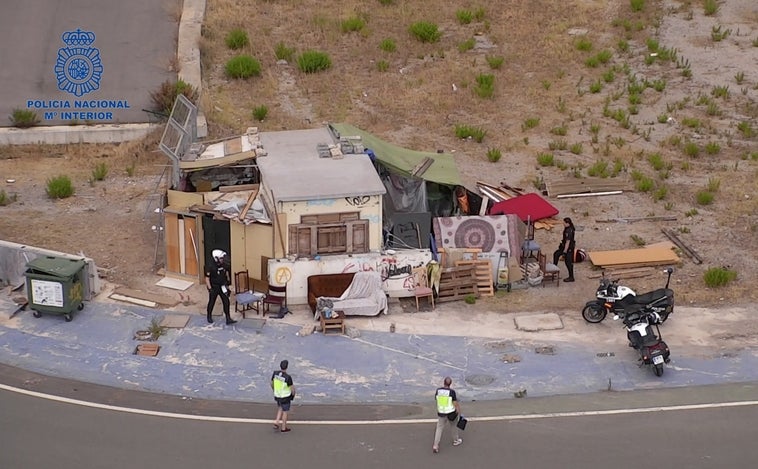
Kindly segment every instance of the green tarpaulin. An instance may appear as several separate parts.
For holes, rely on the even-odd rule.
[[[427,157],[434,160],[433,164],[419,177],[425,180],[451,186],[463,185],[458,172],[453,156],[450,154],[409,150],[384,141],[367,132],[348,124],[330,124],[342,137],[360,136],[365,148],[370,149],[374,152],[378,161],[382,164],[405,175],[409,175],[412,170]]]

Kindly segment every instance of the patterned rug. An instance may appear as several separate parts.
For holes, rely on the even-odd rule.
[[[452,248],[478,248],[485,252],[496,252],[507,251],[511,253],[520,252],[524,237],[523,233],[524,225],[517,215],[497,215],[493,216],[475,216],[439,217],[433,219],[433,228],[438,247],[447,249]]]

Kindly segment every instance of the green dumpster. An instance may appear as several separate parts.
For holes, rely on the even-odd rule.
[[[83,288],[82,275],[85,265],[85,261],[49,256],[41,256],[27,263],[25,272],[28,301],[34,316],[38,318],[43,314],[50,314],[63,315],[67,322],[72,320],[72,312],[83,308]]]

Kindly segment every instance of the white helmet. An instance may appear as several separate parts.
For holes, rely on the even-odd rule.
[[[219,261],[223,259],[227,254],[222,250],[216,249],[212,251],[212,256],[214,260]]]

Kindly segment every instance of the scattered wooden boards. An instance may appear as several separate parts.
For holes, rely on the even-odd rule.
[[[494,296],[494,291],[492,271],[492,267],[490,261],[486,259],[482,260],[460,260],[455,262],[456,267],[470,265],[475,267],[474,273],[475,279],[476,277],[478,291],[481,296]]]
[[[680,263],[680,258],[672,250],[664,247],[650,247],[635,249],[587,252],[591,262],[596,266],[607,268],[616,267],[637,267],[661,265]]]

